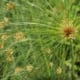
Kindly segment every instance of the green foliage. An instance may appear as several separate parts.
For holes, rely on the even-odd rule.
[[[78,0],[0,0],[0,80],[78,80],[80,79],[79,75],[80,77],[80,1]]]

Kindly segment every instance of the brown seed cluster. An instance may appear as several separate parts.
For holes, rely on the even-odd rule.
[[[68,26],[69,27],[65,27],[63,30],[64,34],[64,36],[68,38],[72,38],[75,33],[75,31],[74,27]]]
[[[78,31],[77,26],[76,28],[73,24],[73,21],[70,21],[66,19],[61,21],[63,22],[60,24],[61,28],[60,27],[61,31],[60,29],[61,32],[59,33],[63,34],[61,36],[67,39],[75,39],[77,35],[76,35]]]

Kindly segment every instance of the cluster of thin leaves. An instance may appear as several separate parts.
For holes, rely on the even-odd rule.
[[[80,1],[78,0],[0,0],[0,80],[79,80],[80,72],[80,28]]]

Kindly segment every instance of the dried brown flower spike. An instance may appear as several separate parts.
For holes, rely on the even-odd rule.
[[[62,35],[61,36],[67,39],[75,39],[76,38],[77,28],[73,25],[72,21],[67,20],[63,20],[61,24],[61,28],[62,26],[61,30],[60,30]]]
[[[75,37],[75,33],[76,31],[74,27],[69,26],[67,27],[66,27],[63,29],[64,37],[69,38],[74,38]]]

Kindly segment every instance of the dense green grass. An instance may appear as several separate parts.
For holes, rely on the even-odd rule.
[[[0,80],[80,80],[80,35],[80,0],[0,0]],[[12,9],[11,7],[12,5]]]

